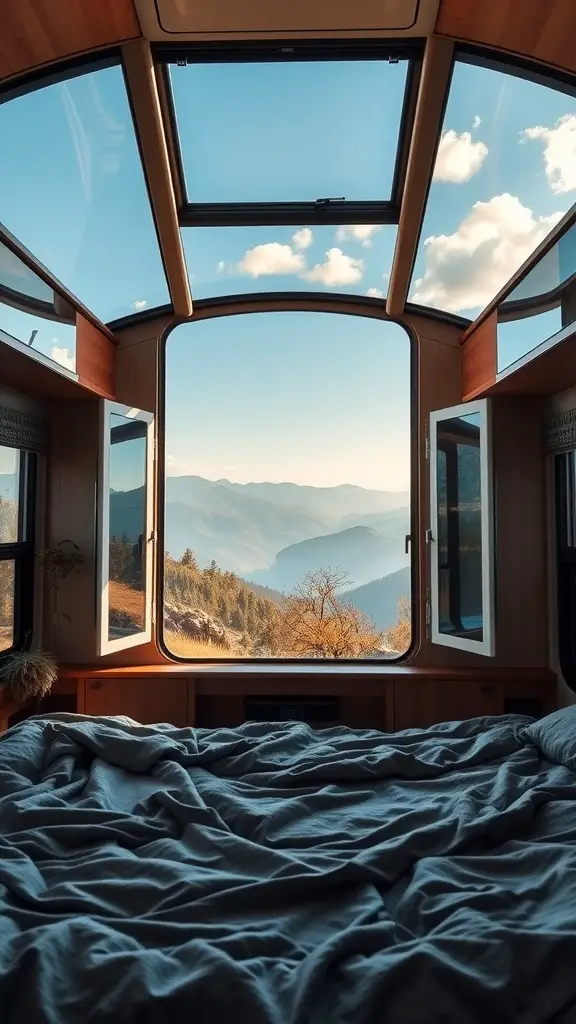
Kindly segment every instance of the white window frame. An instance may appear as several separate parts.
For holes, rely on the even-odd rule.
[[[103,399],[100,412],[100,442],[98,479],[97,566],[97,655],[101,656],[140,645],[151,641],[153,624],[153,567],[154,541],[153,522],[154,500],[154,414],[149,412]],[[109,424],[111,413],[147,423],[146,438],[146,485],[144,542],[146,546],[143,560],[145,605],[144,616],[145,630],[126,637],[110,640],[108,635],[109,629],[109,551],[110,529],[109,502],[110,462]]]
[[[430,412],[430,533],[431,617],[431,639],[433,643],[490,657],[495,655],[494,550],[494,509],[491,423],[489,399],[483,399]],[[483,641],[452,635],[439,631],[439,550],[437,540],[438,525],[437,508],[437,424],[443,420],[476,413],[480,413],[480,459],[481,507],[482,581]]]

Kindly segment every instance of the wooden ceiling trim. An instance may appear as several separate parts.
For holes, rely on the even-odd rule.
[[[8,77],[85,52],[103,48],[142,36],[133,0],[57,0],[13,0],[0,6],[0,77]]]
[[[142,39],[126,44],[123,49],[124,66],[128,82],[136,130],[139,142],[161,249],[174,311],[177,316],[186,317],[192,314],[192,300],[179,225],[177,206],[153,60],[149,43]]]
[[[431,177],[435,160],[436,150],[451,73],[453,53],[453,42],[437,36],[430,36],[426,45],[409,155],[397,238],[390,279],[386,309],[389,316],[396,317],[402,314],[407,299],[416,248],[418,244]]]
[[[475,0],[441,0],[435,31],[440,35],[480,44],[513,53],[573,72],[576,70],[575,0],[501,0],[497,3],[479,3]]]

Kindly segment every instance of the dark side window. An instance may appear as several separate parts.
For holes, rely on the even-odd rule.
[[[13,649],[27,646],[31,641],[33,622],[34,542],[35,495],[36,487],[36,455],[15,448],[0,445],[0,655]]]
[[[557,600],[559,661],[564,679],[571,688],[576,690],[576,451],[570,451],[555,456],[555,496],[557,552]]]

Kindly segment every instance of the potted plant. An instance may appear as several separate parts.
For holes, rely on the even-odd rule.
[[[57,665],[53,656],[40,650],[17,650],[8,654],[0,662],[0,686],[4,686],[11,697],[17,702],[27,702],[32,699],[40,700],[49,693],[53,684],[57,677]]]

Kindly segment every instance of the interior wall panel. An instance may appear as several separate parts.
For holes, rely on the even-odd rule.
[[[142,35],[132,0],[6,0],[0,7],[0,77],[17,74],[41,65],[66,58],[88,50],[110,46]]]
[[[476,0],[441,0],[436,26],[437,33],[519,54],[572,71],[576,71],[576,20],[574,0],[503,0],[481,3]]]

